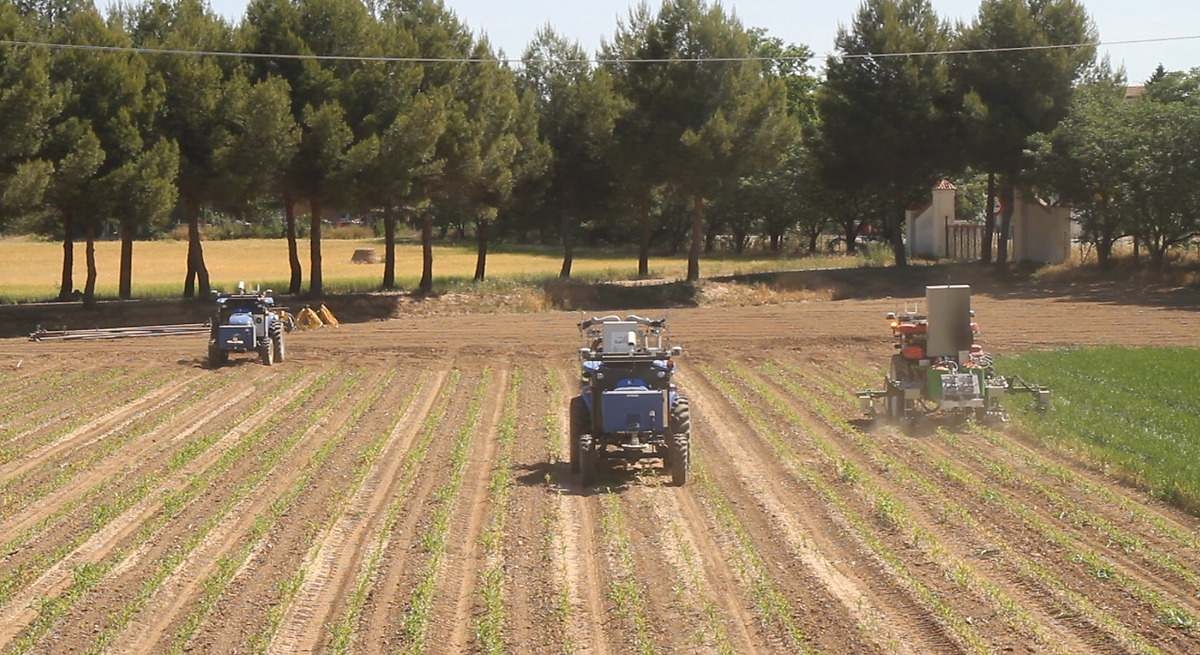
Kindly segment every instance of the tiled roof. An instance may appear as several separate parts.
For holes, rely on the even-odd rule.
[[[935,190],[956,190],[956,186],[951,182],[947,179],[943,179],[935,186]]]

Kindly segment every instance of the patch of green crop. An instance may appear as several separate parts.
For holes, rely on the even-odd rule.
[[[1002,372],[1049,386],[1053,391],[1052,412],[1038,413],[1019,395],[1005,402],[1017,423],[1053,446],[1080,453],[1124,477],[1147,487],[1154,495],[1193,512],[1200,512],[1200,348],[1123,348],[1107,347],[1030,353],[1002,360]]]

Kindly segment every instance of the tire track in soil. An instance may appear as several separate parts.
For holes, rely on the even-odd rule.
[[[79,498],[86,500],[91,495],[98,504],[129,493],[140,494],[142,498],[105,521],[95,517],[96,506],[80,504],[55,521],[50,520],[61,509],[45,507],[21,523],[23,527],[14,531],[23,545],[18,548],[23,557],[14,559],[15,552],[9,552],[6,556],[10,571],[40,555],[23,552],[36,546],[38,553],[50,546],[53,552],[60,551],[59,544],[70,543],[82,533],[87,538],[74,548],[62,552],[62,557],[42,563],[46,568],[27,590],[2,606],[24,607],[33,603],[34,598],[57,594],[68,584],[71,571],[88,562],[98,562],[107,555],[109,546],[132,536],[140,525],[161,509],[163,493],[198,472],[207,469],[224,452],[226,444],[232,444],[267,420],[274,411],[275,407],[265,406],[253,414],[231,424],[230,429],[191,460],[160,481],[156,472],[148,473],[131,487],[105,488],[108,481],[102,471],[92,471],[76,482],[75,489],[87,488]],[[314,376],[310,375],[305,380],[284,391],[278,402],[282,405],[290,404],[312,381]],[[168,462],[178,455],[164,453],[159,461],[148,462],[148,468],[155,471],[169,471]],[[191,434],[184,433],[174,438],[175,442]]]
[[[104,591],[96,588],[103,580],[87,581],[77,592],[72,588],[84,581],[72,580],[80,571],[96,570],[109,579],[144,558],[151,541],[171,541],[171,530],[178,527],[188,512],[200,515],[194,519],[201,524],[206,512],[196,507],[205,500],[200,495],[187,500],[183,506],[169,510],[164,503],[174,494],[169,489],[183,490],[183,482],[205,474],[225,456],[242,443],[242,439],[268,423],[278,408],[267,406],[226,434],[215,444],[160,485],[155,493],[150,493],[121,513],[25,589],[0,615],[0,644],[11,642],[40,618],[41,608],[36,599],[47,599],[63,606],[53,608],[54,614],[47,619],[54,622],[44,627],[46,632],[56,628],[69,629],[75,626],[63,614],[71,611],[83,596],[89,596],[90,607],[100,612],[105,600],[90,597]],[[220,473],[226,480],[239,480],[253,464],[252,457],[230,461],[230,468]],[[139,545],[137,537],[156,516],[162,514],[162,522],[145,535],[146,543]],[[318,381],[309,376],[308,381],[293,388],[293,401]],[[210,496],[226,487],[213,483],[200,493],[208,492]],[[281,437],[279,426],[275,426],[263,438]],[[319,397],[332,392],[321,384]],[[195,523],[185,523],[182,531],[185,535]],[[116,595],[130,587],[117,584]],[[218,448],[227,441],[231,442],[228,448]]]
[[[1073,454],[1038,443],[1036,438],[1019,430],[1005,430],[1004,438],[988,445],[998,450],[1003,460],[1023,462],[1053,488],[1071,497],[1081,505],[1101,515],[1107,513],[1126,524],[1133,533],[1139,536],[1155,536],[1174,545],[1165,548],[1200,557],[1200,523],[1193,517],[1148,495],[1144,490],[1108,476],[1093,463]],[[851,362],[857,383],[872,373],[867,363]]]
[[[971,480],[960,480],[943,471],[961,467],[964,460],[942,445],[943,439],[935,437],[918,442],[899,434],[893,427],[885,427],[881,432],[891,437],[888,441],[902,457],[914,463],[928,479],[944,481],[949,489],[961,488],[966,481],[965,503],[971,511],[986,516],[1005,534],[1022,541],[1020,551],[1037,554],[1060,573],[1074,574],[1074,587],[1088,587],[1088,598],[1110,597],[1105,606],[1129,617],[1122,622],[1148,640],[1171,650],[1182,646],[1170,636],[1180,637],[1186,633],[1150,629],[1157,621],[1143,617],[1143,610],[1161,613],[1154,603],[1163,602],[1195,606],[1192,589],[1148,570],[1119,548],[1108,548],[1109,544],[1090,535],[1087,530],[1045,509],[1038,498],[1023,490],[1012,488],[1000,481],[988,463],[1007,471],[1014,470],[1008,461],[994,460],[983,464],[967,465],[963,470],[985,484],[990,483],[989,494],[982,498]],[[846,407],[849,401],[833,392],[840,385],[818,375],[823,394]],[[998,483],[1005,490],[997,495],[993,490]],[[1197,648],[1193,640],[1184,650]],[[936,463],[939,456],[945,464]]]
[[[368,653],[391,652],[396,646],[391,635],[403,617],[415,573],[410,565],[412,558],[420,556],[419,532],[429,519],[434,492],[447,477],[450,472],[443,466],[431,464],[422,468],[399,518],[396,522],[381,564],[380,576],[373,584],[362,612],[361,623],[356,627],[359,637],[354,643],[355,651]],[[432,447],[426,461],[436,463],[448,461],[454,433],[465,420],[471,392],[460,392],[473,389],[482,382],[478,376],[463,374],[448,407],[436,429]]]
[[[422,389],[412,390],[412,378],[399,378],[396,367],[385,367],[381,378],[354,396],[350,415],[326,435],[325,440],[303,469],[289,479],[287,488],[259,513],[249,531],[225,557],[239,566],[226,576],[209,575],[214,584],[204,590],[205,598],[192,603],[190,613],[170,627],[174,651],[221,652],[262,652],[308,576],[319,541],[334,526],[345,504],[379,462],[384,449],[399,425],[398,421]],[[143,648],[129,647],[124,652],[143,652]],[[304,516],[304,521],[286,520],[290,516]]]
[[[920,516],[918,522],[934,535],[940,534],[931,526],[942,525],[948,530],[957,527],[953,535],[941,530],[942,542],[953,552],[969,549],[973,553],[990,553],[999,548],[1001,553],[1040,553],[1042,547],[1038,541],[1026,538],[1026,530],[997,522],[996,508],[973,502],[974,492],[952,496],[954,490],[945,485],[935,484],[938,493],[931,496],[923,489],[891,478],[898,474],[891,467],[876,462],[809,407],[801,405],[800,410],[807,416],[805,427],[816,432],[837,449],[839,455],[857,466],[859,470],[872,472],[874,481]],[[1054,645],[1074,652],[1125,652],[1116,637],[1107,632],[1102,625],[1092,625],[1091,620],[1081,623],[1073,611],[1062,607],[1063,600],[1045,580],[1031,579],[1019,562],[1008,562],[1006,558],[972,555],[956,552],[961,561],[976,561],[975,572],[1020,601],[1020,606],[1033,613],[1038,627],[1054,631]],[[903,466],[913,464],[912,454],[898,454],[892,449],[897,447],[890,438],[877,438],[872,441],[885,456],[892,457]],[[961,506],[990,526],[987,533],[972,530],[953,516],[953,508]],[[936,507],[952,513],[944,518],[932,517],[925,512],[924,507]],[[791,389],[781,384],[776,390],[786,395]],[[912,438],[905,435],[889,435],[899,441]],[[1007,543],[1014,538],[1020,539],[1015,548]],[[1061,566],[1056,564],[1048,570],[1062,571]],[[926,479],[941,481],[940,477],[927,475]],[[967,505],[960,503],[965,496]],[[821,386],[812,382],[814,388]]]
[[[653,590],[650,596],[665,595],[668,603],[676,607],[678,613],[686,615],[688,625],[667,620],[661,623],[671,626],[672,647],[681,652],[732,653],[755,653],[759,650],[750,634],[755,624],[740,603],[741,594],[737,584],[718,590],[709,572],[710,563],[725,557],[719,552],[705,551],[696,538],[698,530],[706,527],[702,517],[699,527],[688,523],[697,517],[685,513],[679,499],[681,490],[657,484],[640,487],[636,482],[625,493],[635,531],[634,546],[639,553],[654,552],[662,554],[662,571],[651,571],[648,579]],[[659,614],[653,606],[651,610],[657,623]],[[736,649],[731,642],[731,635],[739,642]],[[717,607],[724,609],[725,614],[718,614]],[[720,585],[733,581],[721,580]]]
[[[443,387],[448,375],[448,369],[434,371],[431,379],[424,384],[419,398],[415,399],[393,429],[391,438],[375,468],[356,492],[333,527],[329,530],[311,559],[312,567],[285,614],[267,650],[271,653],[317,652],[325,643],[328,628],[355,581],[355,576],[368,549],[370,540],[384,519],[386,506],[395,495],[404,454],[411,448]]]
[[[254,390],[253,384],[242,384],[226,389],[202,382],[198,388],[178,393],[166,406],[150,412],[107,437],[98,437],[76,449],[61,461],[43,460],[35,473],[11,479],[15,487],[0,484],[0,534],[13,534],[30,526],[29,520],[20,518],[22,514],[49,516],[68,502],[79,498],[86,491],[77,479],[83,477],[109,479],[121,470],[138,468],[155,459],[159,451],[194,433],[235,405],[248,398]],[[86,447],[106,439],[104,446],[93,449]],[[211,408],[212,401],[222,399]]]
[[[867,639],[875,651],[894,653],[956,652],[960,650],[941,623],[901,585],[889,568],[861,545],[834,509],[808,490],[797,486],[791,471],[784,467],[758,434],[745,423],[724,418],[741,414],[693,366],[686,366],[681,386],[693,400],[693,418],[701,428],[702,447],[720,448],[720,453],[704,460],[711,461],[721,489],[734,499],[739,510],[758,509],[766,526],[758,529],[755,541],[763,546],[781,537],[809,578],[807,595],[817,596],[802,605],[832,611],[832,606],[840,608],[830,622],[814,623],[808,616],[800,617],[811,635],[825,635],[828,625],[840,625],[857,639]],[[736,503],[738,487],[743,488],[749,498]],[[777,559],[785,568],[789,559]],[[840,644],[832,643],[835,652]],[[776,493],[786,487],[787,493]]]
[[[284,457],[275,467],[253,494],[249,494],[228,511],[224,517],[166,578],[136,618],[123,630],[115,649],[120,652],[145,652],[161,650],[161,642],[177,629],[186,616],[186,611],[203,592],[204,583],[217,568],[226,554],[234,551],[244,540],[261,514],[284,494],[306,467],[308,457]],[[354,411],[354,403],[347,399],[320,420],[309,424],[291,449],[292,453],[316,453],[329,438],[344,427]],[[368,394],[383,378],[383,372],[376,372],[352,388]],[[331,465],[322,478],[326,484],[336,484],[336,468]],[[343,455],[356,453],[353,448],[348,447],[338,450]],[[256,549],[246,561],[253,561],[261,552]]]
[[[564,543],[563,555],[573,616],[582,618],[573,623],[571,642],[579,647],[581,654],[606,655],[611,652],[624,652],[620,642],[610,643],[609,639],[617,639],[619,631],[607,629],[608,614],[612,609],[603,592],[609,583],[609,577],[601,568],[599,563],[603,557],[597,535],[596,501],[584,492],[572,477],[568,466],[557,469],[561,476],[553,482],[558,489],[558,515],[566,521],[560,528]],[[569,461],[569,429],[564,418],[567,409],[564,404],[559,420],[560,461]],[[572,379],[565,370],[559,369],[561,388],[567,391],[568,397],[574,394],[574,385],[569,383]],[[579,620],[586,621],[586,626],[579,626]]]
[[[489,483],[498,451],[497,430],[503,415],[509,387],[513,382],[513,365],[508,361],[497,373],[493,384],[496,392],[484,406],[484,419],[477,430],[478,437],[473,439],[473,455],[469,456],[464,476],[466,482],[460,490],[449,534],[449,546],[438,589],[434,595],[433,623],[430,632],[431,642],[448,648],[450,652],[465,652],[470,649],[475,629],[473,610],[477,597],[478,573],[484,564],[481,539],[490,507]]]
[[[0,450],[0,463],[6,466],[24,459],[37,451],[55,443],[78,428],[90,425],[94,421],[101,418],[113,407],[136,401],[170,377],[160,370],[145,366],[127,374],[101,374],[64,390],[35,408],[19,433],[10,433],[3,438],[4,446]],[[50,416],[37,417],[38,409],[47,406],[51,407]],[[97,398],[94,389],[103,389],[103,395]]]
[[[737,635],[739,643],[736,653],[758,653],[767,640],[758,632],[758,625],[742,600],[740,585],[728,564],[730,558],[713,537],[714,532],[712,524],[706,520],[693,493],[686,489],[675,489],[669,496],[669,514],[678,521],[684,532],[683,536],[697,557],[705,593],[710,604],[723,606],[726,613],[726,623],[734,628],[731,633]]]
[[[517,435],[513,450],[511,474],[515,477],[511,491],[503,548],[504,571],[503,596],[508,602],[505,642],[509,652],[552,653],[561,652],[561,618],[555,614],[558,591],[565,581],[558,579],[555,558],[559,530],[554,510],[558,503],[549,481],[560,466],[557,455],[558,433],[553,435],[555,449],[549,451],[545,437],[547,412],[558,405],[559,397],[547,383],[547,374],[558,376],[555,371],[530,366],[523,384],[518,403]]]
[[[194,376],[168,385],[162,386],[123,404],[98,417],[89,420],[49,443],[38,446],[35,450],[18,455],[13,461],[0,466],[0,482],[4,482],[22,475],[52,457],[73,447],[85,447],[111,435],[150,413],[158,410],[184,393],[183,388],[197,380]]]

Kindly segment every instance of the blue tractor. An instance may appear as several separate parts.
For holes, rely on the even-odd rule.
[[[214,293],[217,310],[211,321],[210,336],[208,347],[208,363],[210,368],[218,368],[227,363],[230,353],[257,353],[263,364],[269,366],[285,360],[284,323],[275,310],[275,302],[270,290],[263,293],[247,293],[244,283],[239,283],[236,294]]]
[[[579,351],[581,362],[581,393],[570,401],[570,466],[585,488],[593,483],[599,463],[605,460],[623,460],[661,459],[676,486],[685,485],[689,468],[690,416],[688,400],[678,393],[673,381],[674,359],[682,354],[682,348],[665,346],[665,319],[653,320],[633,315],[623,318],[614,315],[584,320],[579,326],[586,343]]]

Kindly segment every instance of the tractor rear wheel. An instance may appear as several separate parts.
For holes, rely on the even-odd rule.
[[[578,458],[580,478],[580,483],[583,488],[589,487],[594,483],[598,458],[594,441],[590,434],[581,434],[578,440]]]
[[[267,366],[273,365],[275,361],[275,351],[273,342],[270,339],[266,339],[264,343],[260,348],[260,357],[263,364]]]
[[[219,348],[214,340],[209,342],[207,362],[209,368],[214,369],[219,368],[225,364],[227,360],[227,353]]]
[[[569,409],[570,437],[569,441],[570,453],[569,459],[571,472],[577,474],[580,470],[579,439],[582,434],[590,432],[588,411],[582,396],[578,396],[571,399]]]
[[[282,323],[275,320],[270,331],[270,340],[274,347],[276,362],[284,362],[286,357]]]
[[[671,433],[668,439],[668,450],[665,462],[672,478],[672,483],[676,486],[685,486],[690,462],[690,407],[687,399],[678,398],[671,408]]]

